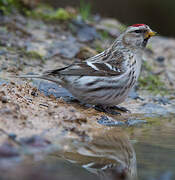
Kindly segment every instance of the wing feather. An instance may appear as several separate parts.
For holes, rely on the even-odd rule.
[[[109,63],[100,63],[85,61],[87,62],[77,63],[73,64],[67,67],[50,71],[45,72],[44,74],[55,76],[53,75],[61,75],[78,76],[115,76],[120,75],[124,72],[119,68],[118,68],[113,65]]]
[[[111,48],[109,48],[101,53],[84,61],[80,63],[75,63],[64,68],[54,70],[45,72],[48,75],[52,75],[52,76],[56,75],[60,75],[79,76],[115,76],[123,74],[125,71],[126,70],[122,68],[122,62],[124,61],[124,57],[123,53],[116,51],[112,51]]]

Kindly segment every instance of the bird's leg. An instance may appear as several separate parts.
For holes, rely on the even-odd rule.
[[[96,105],[95,108],[95,110],[102,112],[103,112],[114,115],[121,115],[121,113],[114,110],[112,110],[114,109],[110,107],[106,107],[101,105]]]
[[[112,108],[116,110],[122,111],[123,112],[127,112],[131,113],[131,111],[124,107],[118,106],[113,106]]]

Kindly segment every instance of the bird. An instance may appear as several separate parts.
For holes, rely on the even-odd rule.
[[[97,175],[102,180],[137,180],[137,167],[136,154],[132,144],[126,132],[119,128],[112,128],[107,130],[103,127],[98,129],[98,131],[91,131],[90,136],[92,138],[88,138],[88,140],[85,140],[80,137],[76,138],[72,142],[72,139],[62,136],[56,140],[60,144],[61,149],[52,153],[51,156],[57,159],[61,157],[72,163],[75,163],[81,166],[90,172]]]
[[[146,46],[149,39],[156,34],[148,25],[144,24],[134,24],[128,27],[127,27],[125,31],[118,36],[114,41],[107,49],[100,53],[81,62],[76,62],[72,64],[65,67],[52,70],[46,71],[41,74],[33,75],[20,75],[17,77],[24,78],[37,78],[46,80],[51,81],[62,86],[64,88],[65,88],[75,97],[81,102],[93,105],[97,110],[113,114],[121,114],[115,110],[129,111],[123,107],[117,106],[126,100],[130,91],[136,83],[138,79],[140,73],[142,61],[142,57],[143,51]]]

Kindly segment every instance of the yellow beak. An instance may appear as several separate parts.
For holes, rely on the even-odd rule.
[[[152,31],[147,31],[145,34],[145,38],[149,38],[156,35],[156,32]]]

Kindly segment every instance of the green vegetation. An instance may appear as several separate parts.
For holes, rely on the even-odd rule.
[[[101,31],[98,33],[100,33],[102,40],[109,39],[110,37],[109,33],[106,31]]]
[[[153,49],[151,44],[148,44],[146,48],[152,51]]]
[[[161,80],[160,76],[156,75],[155,76],[152,72],[152,68],[145,60],[143,63],[143,68],[144,72],[142,76],[140,76],[139,81],[139,85],[141,89],[143,89],[148,90],[154,94],[159,94],[163,95],[167,94],[167,91],[165,87],[166,87],[164,82]]]
[[[64,9],[62,8],[60,8],[57,10],[56,11],[53,15],[53,19],[54,18],[61,20],[67,20],[71,18],[70,14]]]
[[[101,44],[97,44],[95,48],[98,53],[100,53],[104,51],[104,49],[99,45]]]
[[[25,50],[24,55],[30,58],[43,60],[43,59],[42,55],[36,52],[37,51],[33,51],[27,52]]]
[[[0,0],[0,10],[3,11],[4,14],[8,14],[9,13],[15,8],[19,8],[21,6],[19,0]]]
[[[144,61],[143,64],[144,69],[147,71],[151,72],[152,70],[152,69],[151,65],[146,62],[148,61]]]
[[[45,20],[59,20],[64,21],[69,20],[77,16],[76,15],[75,12],[72,12],[66,9],[62,8],[55,9],[49,6],[50,5],[41,4],[36,8],[32,10],[28,8],[19,0],[0,0],[0,10],[4,12],[3,13],[7,14],[11,13],[15,9],[25,14],[34,18],[41,18]],[[90,19],[91,13],[91,5],[88,3],[84,3],[86,2],[82,0],[81,2],[80,0],[80,6],[78,9],[80,15],[84,21]]]
[[[82,0],[80,2],[79,12],[83,20],[85,21],[89,19],[90,19],[91,13],[91,7],[90,3],[86,3],[84,2],[86,1]]]
[[[73,14],[69,13],[66,9],[62,8],[59,8],[55,10],[52,7],[44,5],[40,5],[39,7],[34,10],[30,11],[28,11],[25,13],[29,16],[31,16],[35,18],[41,18],[45,20],[56,20],[65,21],[73,18],[74,17]]]
[[[119,26],[118,27],[121,32],[125,31],[127,27],[127,26],[123,24],[119,24]]]
[[[40,4],[38,7],[32,10],[25,7],[20,0],[0,0],[0,10],[4,12],[2,13],[8,14],[12,12],[15,9],[29,16],[36,18],[41,18],[45,20],[61,20],[63,21],[68,20],[74,17],[76,15],[72,14],[65,9],[63,8],[59,8],[55,10],[55,9],[47,5]]]
[[[26,49],[22,48],[20,50],[19,48],[19,53],[25,56],[26,57],[33,59],[35,59],[42,60],[44,63],[43,59],[44,60],[42,55],[39,53],[35,51],[26,51]]]
[[[78,15],[77,14],[76,12],[72,12],[68,10],[65,8],[61,8],[55,9],[49,6],[50,5],[40,4],[38,7],[33,10],[26,10],[25,14],[26,13],[29,16],[36,18],[41,18],[45,20],[57,20],[66,21],[74,18]],[[79,6],[78,11],[80,15],[84,21],[90,19],[91,13],[91,5],[88,3],[86,3],[82,0],[81,2],[80,0],[80,8]]]
[[[141,76],[139,79],[139,87],[140,85],[141,89],[145,89],[150,91],[154,93],[152,94],[159,94],[163,95],[167,93],[167,90],[165,89],[165,85],[163,81],[161,81],[160,77],[152,74],[150,73],[148,74],[144,77]]]

